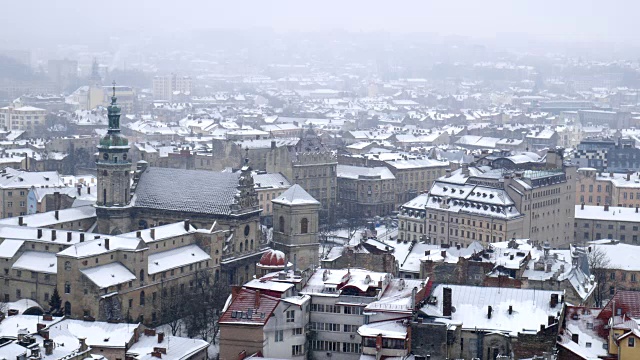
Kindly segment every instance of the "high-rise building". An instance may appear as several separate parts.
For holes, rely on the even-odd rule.
[[[153,92],[154,100],[162,100],[171,102],[180,97],[181,96],[187,96],[191,95],[192,89],[192,78],[188,76],[179,76],[175,74],[169,74],[171,75],[155,76],[153,80]]]

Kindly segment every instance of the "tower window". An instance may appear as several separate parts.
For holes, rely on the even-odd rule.
[[[106,205],[107,203],[107,190],[105,189],[103,189],[103,204]]]
[[[284,218],[285,217],[281,216],[279,218],[279,231],[283,233],[285,232],[285,223]]]
[[[299,231],[303,234],[309,233],[308,232],[308,219],[306,218],[302,218],[300,224],[300,228],[302,229]]]
[[[103,170],[103,171],[102,175],[106,177],[107,175],[108,177],[108,173],[107,170]]]

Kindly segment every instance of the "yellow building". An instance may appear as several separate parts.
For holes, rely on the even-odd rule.
[[[0,108],[0,123],[8,130],[15,130],[30,131],[37,127],[45,124],[46,110],[44,109],[28,106],[15,107],[11,105],[6,107]]]
[[[610,330],[609,341],[609,354],[618,356],[618,360],[633,360],[640,359],[640,330],[626,326],[626,322],[615,326]]]

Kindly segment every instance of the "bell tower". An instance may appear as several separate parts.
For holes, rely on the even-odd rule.
[[[98,156],[96,160],[97,172],[97,192],[96,211],[98,219],[98,232],[106,234],[116,234],[130,231],[129,207],[130,203],[130,182],[131,162],[128,155],[129,147],[128,140],[120,132],[120,108],[117,104],[117,99],[115,95],[115,82],[114,82],[111,103],[108,107],[108,128],[107,133],[100,141],[98,147]]]

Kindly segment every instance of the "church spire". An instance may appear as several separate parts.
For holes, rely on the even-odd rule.
[[[111,103],[108,107],[108,116],[109,122],[108,133],[120,133],[120,108],[117,104],[116,89],[116,83],[114,80],[112,86],[113,93],[111,99]]]

